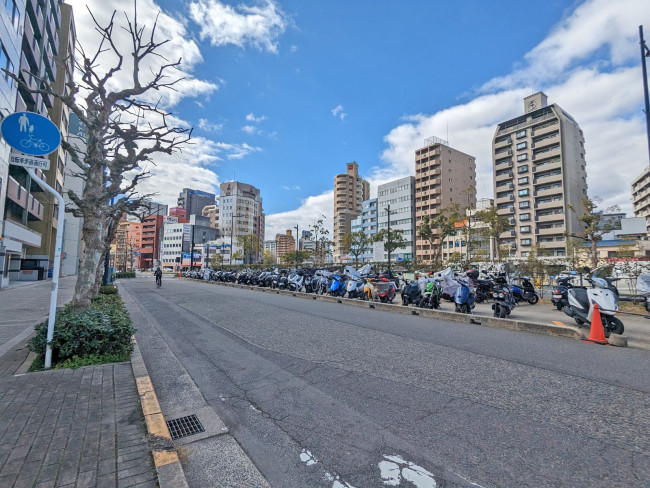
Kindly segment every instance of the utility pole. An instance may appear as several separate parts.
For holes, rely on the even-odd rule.
[[[388,227],[387,231],[388,257],[388,273],[390,279],[391,277],[391,268],[390,264],[391,260],[391,245],[390,224],[390,204],[388,204],[387,207],[387,221]]]
[[[297,224],[294,228],[296,229],[296,246],[295,261],[296,271],[298,268],[298,259],[299,239],[298,235],[299,231],[299,227]]]
[[[648,90],[648,78],[645,58],[650,56],[650,50],[645,43],[643,35],[643,26],[639,25],[639,30],[641,54],[642,67],[643,83],[644,90],[645,110],[647,132],[648,148],[649,159],[650,157],[650,102]]]

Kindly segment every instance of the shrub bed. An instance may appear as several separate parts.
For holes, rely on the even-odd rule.
[[[134,278],[137,276],[136,275],[135,271],[132,271],[128,272],[117,272],[116,274],[116,278]]]
[[[128,311],[118,294],[100,294],[93,298],[91,305],[83,311],[73,311],[69,304],[64,309],[56,314],[55,329],[52,344],[52,365],[59,368],[74,367],[111,362],[128,361],[133,350],[132,336],[135,332]],[[29,349],[39,355],[32,365],[32,370],[42,369],[45,357],[47,330],[47,321],[36,326],[36,336],[29,341]]]

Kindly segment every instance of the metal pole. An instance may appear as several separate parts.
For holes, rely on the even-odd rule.
[[[298,235],[299,231],[299,227],[297,224],[294,228],[296,229],[296,256],[295,260],[296,270],[298,269],[298,257],[299,239]]]
[[[644,91],[645,109],[646,123],[647,129],[648,149],[649,159],[650,157],[650,100],[648,90],[648,78],[645,58],[650,56],[650,51],[646,45],[643,36],[643,26],[639,25],[639,30],[641,54],[642,67],[643,83]]]
[[[110,245],[106,252],[104,267],[104,273],[102,281],[102,284],[105,286],[109,284],[109,278],[110,256]],[[112,231],[112,218],[109,223],[108,230],[108,234],[110,235]],[[112,206],[114,203],[114,199],[112,196],[110,205]],[[39,180],[41,178],[33,178]],[[117,246],[116,248],[116,256],[117,254]]]
[[[63,240],[63,232],[58,231],[63,229],[64,224],[65,206],[65,202],[62,196],[53,188],[39,178],[36,174],[33,168],[27,168],[28,173],[39,186],[50,193],[57,199],[59,207],[59,212],[57,220],[58,228],[55,243],[55,249],[53,271],[52,286],[49,311],[45,360],[44,366],[47,370],[51,367],[52,355],[52,347],[51,345],[53,338],[57,303],[60,268]]]
[[[193,269],[194,259],[194,225],[192,225],[191,230],[191,239],[190,258],[190,271],[194,270]]]
[[[388,227],[388,235],[387,239],[388,247],[388,271],[389,279],[391,276],[391,269],[390,265],[391,251],[390,227],[390,203],[387,207]]]

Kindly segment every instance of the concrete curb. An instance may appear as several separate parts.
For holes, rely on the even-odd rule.
[[[158,479],[158,483],[161,488],[184,488],[188,487],[184,472],[170,435],[154,389],[137,343],[134,336],[134,350],[131,357],[131,363],[144,416],[149,438],[149,445],[152,452]]]
[[[416,315],[428,318],[465,323],[525,332],[569,338],[579,340],[585,337],[584,332],[576,327],[511,319],[503,319],[445,311],[401,306],[403,305],[375,302],[371,302],[354,299],[342,298],[298,292],[265,288],[239,284],[200,280],[182,277],[183,280],[201,282],[208,284],[218,285],[269,293],[285,295],[306,299],[318,300],[322,301],[407,315]]]

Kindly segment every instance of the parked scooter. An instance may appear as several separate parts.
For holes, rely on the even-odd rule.
[[[393,300],[396,294],[396,287],[395,282],[384,276],[380,275],[379,280],[375,284],[375,286],[377,297],[382,303],[392,303]]]
[[[459,285],[455,292],[454,298],[455,308],[455,312],[470,314],[474,308],[475,304],[475,290],[471,280],[478,276],[478,274],[475,270],[465,273],[465,277],[457,277],[456,281],[457,281]]]
[[[530,281],[528,277],[521,277],[521,285],[513,284],[511,292],[517,302],[524,300],[531,304],[536,304],[539,300],[538,295],[533,285]]]
[[[576,287],[568,289],[568,305],[563,309],[566,314],[574,319],[579,326],[586,325],[591,325],[594,307],[594,303],[598,304],[605,335],[606,338],[612,333],[621,335],[624,331],[624,326],[622,322],[614,316],[618,309],[618,294],[614,290],[616,289],[611,280],[609,281],[602,278],[592,278],[587,280],[592,284],[593,288]]]
[[[364,278],[364,284],[362,298],[363,300],[374,301],[377,299],[377,295],[375,286],[375,282],[376,282],[375,278],[369,277]]]
[[[491,294],[494,301],[492,305],[493,313],[494,317],[503,318],[507,317],[515,307],[517,303],[515,299],[512,291],[508,285],[505,277],[498,277],[495,282],[491,290]]]
[[[419,304],[419,306],[423,308],[438,309],[440,306],[440,302],[442,297],[443,289],[438,279],[427,279],[424,293],[422,298]]]
[[[577,271],[572,271],[570,276],[561,276],[556,279],[557,284],[553,288],[551,300],[552,304],[556,306],[557,310],[563,310],[568,304],[568,289],[573,288],[573,284],[572,280],[577,276]]]
[[[401,289],[401,293],[402,305],[407,306],[411,304],[419,304],[423,297],[420,291],[420,288],[417,280],[412,280],[404,279],[404,283]]]
[[[299,269],[292,275],[289,281],[288,286],[288,291],[302,291],[304,280],[304,274],[303,270]]]

